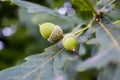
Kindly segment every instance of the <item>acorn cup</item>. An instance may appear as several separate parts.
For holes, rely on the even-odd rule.
[[[75,35],[70,33],[69,33],[65,35],[62,41],[62,43],[64,47],[66,50],[75,52],[78,46],[78,41]]]
[[[43,38],[47,39],[48,41],[52,43],[56,42],[62,38],[63,36],[63,31],[59,26],[52,23],[44,23],[40,25],[39,26],[40,32]]]

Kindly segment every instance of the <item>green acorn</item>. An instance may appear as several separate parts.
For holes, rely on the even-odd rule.
[[[42,36],[50,42],[52,42],[52,43],[57,41],[63,37],[63,31],[59,26],[52,23],[44,23],[40,25],[39,26],[40,32]]]
[[[66,34],[63,39],[62,42],[63,45],[66,50],[71,51],[75,51],[77,49],[78,45],[78,41],[74,34],[68,33],[70,34]]]

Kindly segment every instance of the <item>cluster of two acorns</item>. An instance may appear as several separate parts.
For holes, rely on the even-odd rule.
[[[60,26],[59,28],[59,26],[52,23],[44,23],[40,25],[39,26],[40,32],[43,38],[47,39],[49,42],[54,43],[62,39],[62,44],[65,49],[69,51],[75,51],[77,49],[78,45],[78,41],[75,35],[71,33],[70,33],[63,35],[63,30],[62,30]]]

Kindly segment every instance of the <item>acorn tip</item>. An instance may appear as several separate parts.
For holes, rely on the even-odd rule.
[[[39,24],[38,26],[40,27],[42,25]]]
[[[75,50],[77,49],[72,49],[73,52],[77,51]]]

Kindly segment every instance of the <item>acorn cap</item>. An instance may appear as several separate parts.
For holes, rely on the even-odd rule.
[[[55,42],[62,38],[63,36],[63,30],[57,25],[56,24],[49,38],[48,39],[49,42]]]
[[[57,41],[63,37],[63,30],[58,26],[52,23],[44,23],[41,25],[39,25],[40,29],[40,32],[42,36],[50,42],[52,42],[52,43]]]
[[[62,43],[65,49],[69,51],[75,51],[76,50],[78,46],[78,42],[76,37],[74,36],[76,35],[71,34],[70,32],[68,35],[67,33],[64,37],[62,41]]]

